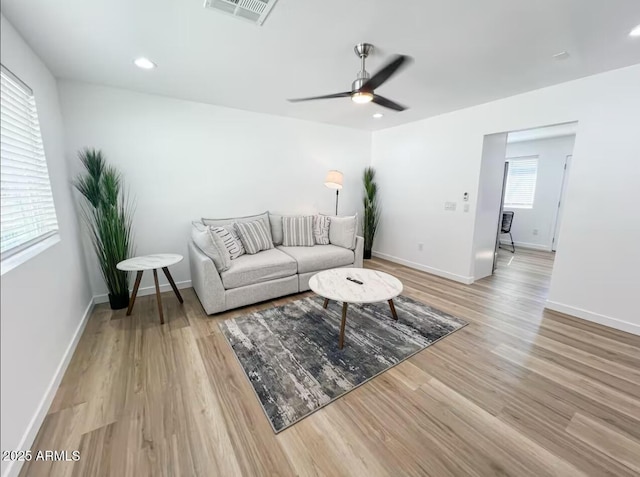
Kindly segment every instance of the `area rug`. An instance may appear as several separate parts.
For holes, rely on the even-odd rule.
[[[349,305],[343,350],[338,349],[338,339],[341,320],[341,303],[330,302],[327,309],[323,309],[323,298],[310,297],[219,323],[219,327],[228,341],[253,388],[275,432],[279,432],[364,383],[466,325],[465,321],[404,296],[399,296],[394,301],[399,320],[392,320],[387,302],[361,305]]]

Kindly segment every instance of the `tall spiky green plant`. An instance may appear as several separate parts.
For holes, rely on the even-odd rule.
[[[371,167],[364,168],[363,179],[364,192],[363,201],[364,210],[363,219],[363,225],[364,247],[365,258],[370,258],[374,240],[380,217],[380,210],[378,198],[378,192],[377,185],[375,181],[375,169]]]
[[[78,175],[74,183],[75,188],[84,196],[86,202],[82,205],[81,213],[90,233],[91,242],[97,256],[102,275],[106,283],[109,293],[115,297],[128,297],[128,273],[121,271],[116,268],[117,263],[131,257],[133,250],[132,221],[133,217],[133,207],[127,194],[123,189],[121,175],[114,167],[107,165],[101,151],[93,149],[85,148],[77,154],[86,171]]]

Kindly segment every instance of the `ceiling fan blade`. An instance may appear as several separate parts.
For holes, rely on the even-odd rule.
[[[372,102],[384,107],[398,111],[403,111],[409,108],[395,102],[376,94],[375,93]]]
[[[292,99],[288,99],[289,102],[300,102],[313,100],[328,99],[346,97],[350,97],[352,93],[350,92],[343,92],[341,93],[332,94],[326,95],[313,97],[303,98]]]
[[[404,66],[408,66],[412,60],[411,57],[404,55],[396,55],[389,63],[373,75],[361,88],[360,90],[373,91],[380,86],[396,73]]]

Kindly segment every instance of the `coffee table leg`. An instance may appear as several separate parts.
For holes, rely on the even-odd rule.
[[[340,333],[339,340],[339,348],[343,350],[344,339],[344,335],[346,322],[346,318],[348,305],[347,301],[343,303],[342,312],[342,317]]]
[[[323,308],[326,309],[328,305],[329,299],[327,298],[326,297],[323,304]]]
[[[172,288],[179,301],[182,305],[183,299],[167,267],[163,267],[162,269]]]
[[[153,273],[154,277],[156,293],[158,308],[159,311],[160,323],[164,325],[164,321],[162,304],[159,285],[158,281],[157,270],[158,269],[153,269]]]
[[[388,301],[391,311],[393,319],[397,321],[398,319],[398,317],[393,300],[393,299],[388,300]]]
[[[131,315],[131,314],[135,301],[143,273],[144,272],[140,269],[137,273],[134,285],[132,296],[129,303],[128,309],[126,314],[127,316]]]

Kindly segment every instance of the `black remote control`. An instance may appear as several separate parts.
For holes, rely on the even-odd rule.
[[[345,278],[350,281],[358,284],[361,285],[363,284],[363,282],[353,278],[349,277]]]

